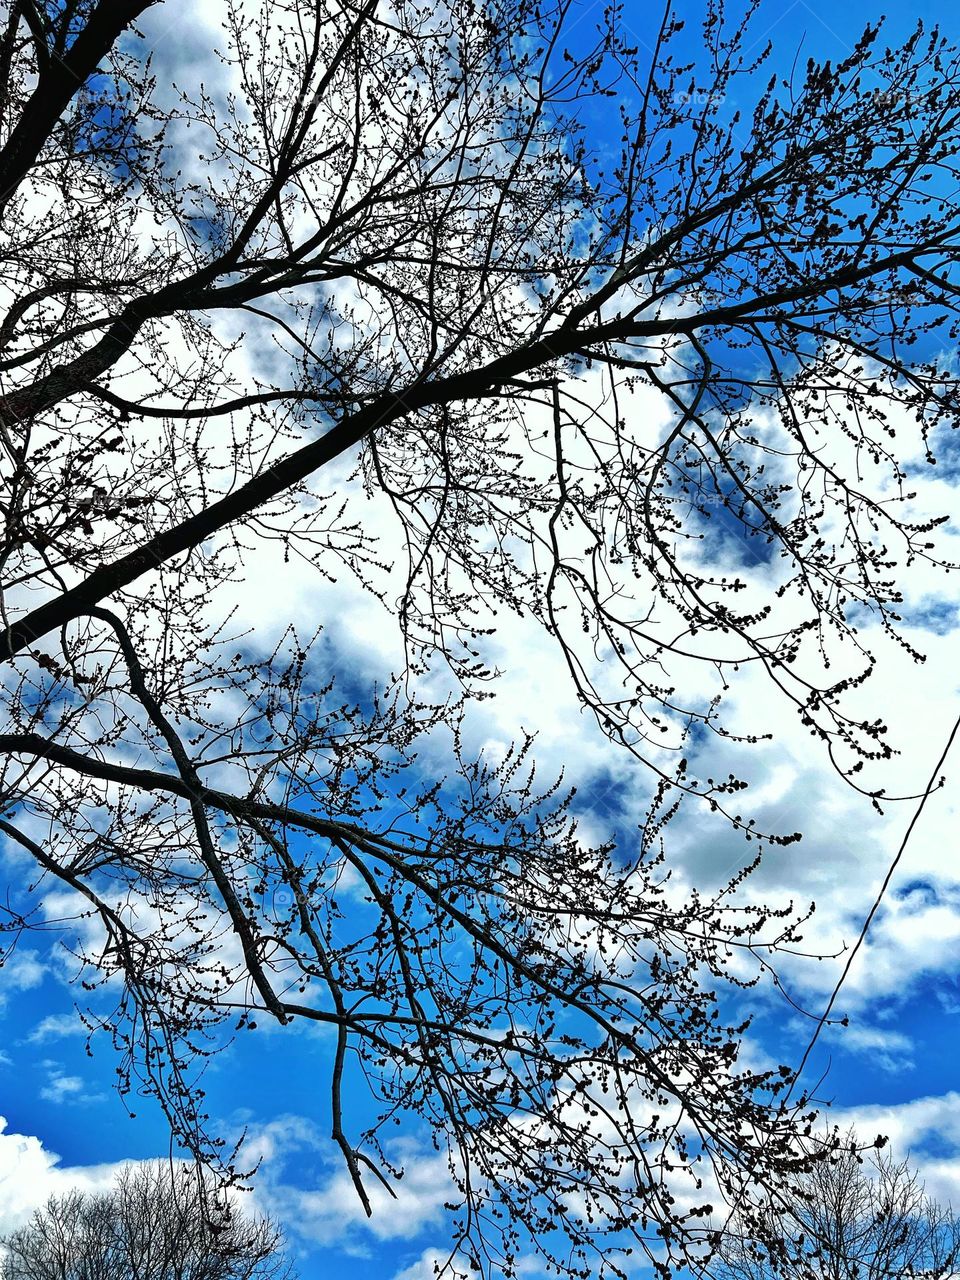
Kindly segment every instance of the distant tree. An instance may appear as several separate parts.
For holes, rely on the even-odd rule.
[[[624,6],[550,0],[223,0],[222,59],[192,48],[186,75],[160,67],[192,0],[11,0],[0,27],[0,699],[0,831],[20,859],[2,908],[11,939],[51,917],[55,889],[89,1025],[117,1043],[123,1097],[154,1091],[180,1143],[230,1177],[237,1172],[209,1122],[194,1064],[259,1021],[322,1024],[331,1034],[322,1107],[360,1199],[396,1181],[394,1121],[412,1115],[448,1156],[460,1255],[500,1275],[531,1247],[574,1274],[615,1266],[620,1246],[645,1250],[662,1265],[698,1256],[707,1234],[704,1171],[730,1201],[791,1182],[808,1120],[789,1073],[738,1066],[743,1016],[717,987],[751,980],[797,938],[793,920],[736,904],[737,877],[722,892],[671,894],[660,837],[680,797],[721,813],[758,848],[797,833],[758,832],[739,804],[740,778],[696,776],[698,737],[725,732],[715,699],[743,664],[764,672],[847,779],[875,793],[863,767],[889,755],[881,708],[863,709],[865,613],[896,633],[899,570],[934,556],[935,513],[911,513],[906,459],[938,444],[960,403],[952,362],[960,312],[960,72],[955,51],[934,31],[888,49],[872,26],[837,65],[811,60],[778,79],[748,24],[757,6],[707,0],[692,44],[671,6],[627,5],[642,41],[623,24]],[[495,677],[484,632],[519,613],[557,644],[585,713],[660,786],[644,829],[623,849],[584,847],[563,791],[536,777],[522,732],[504,757],[470,755],[459,717]],[[330,671],[322,583],[351,572],[381,596],[406,645],[405,671],[358,690],[353,671]],[[278,642],[269,591],[249,633],[238,639],[229,618],[250,557],[270,545],[317,568],[308,624]],[[418,673],[445,665],[466,696],[430,706],[416,693]],[[447,772],[417,767],[426,735],[449,744]],[[761,552],[762,572],[738,568],[728,540]],[[149,18],[170,35],[154,50],[136,35]],[[375,1104],[349,1108],[359,1081]],[[588,131],[608,103],[611,128]]]
[[[882,1150],[864,1156],[852,1132],[835,1154],[814,1164],[798,1181],[793,1197],[768,1204],[752,1226],[736,1219],[724,1235],[710,1274],[718,1280],[950,1280],[960,1274],[960,1225],[953,1211],[928,1197],[917,1173]]]
[[[281,1253],[282,1240],[278,1229],[265,1218],[252,1219],[235,1207],[229,1205],[189,1166],[140,1165],[124,1168],[111,1191],[95,1194],[76,1191],[50,1199],[44,1207],[35,1211],[29,1223],[0,1239],[0,1277],[4,1280],[294,1280],[294,1272]]]

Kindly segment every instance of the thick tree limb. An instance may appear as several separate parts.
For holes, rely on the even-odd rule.
[[[125,30],[129,28],[144,11],[160,0],[100,0],[63,56],[41,60],[38,82],[18,121],[0,152],[0,215],[19,185],[34,164],[53,127],[77,92],[91,76]]]

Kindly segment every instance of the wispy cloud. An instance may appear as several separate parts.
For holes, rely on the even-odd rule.
[[[914,1069],[913,1042],[907,1035],[889,1029],[854,1024],[841,1029],[835,1040],[839,1047],[849,1052],[869,1055],[875,1064],[885,1071],[893,1074]]]
[[[107,1095],[101,1092],[88,1091],[87,1083],[82,1077],[68,1074],[59,1063],[46,1059],[41,1065],[47,1071],[47,1082],[39,1091],[39,1097],[44,1100],[56,1104],[70,1103],[87,1105],[105,1100]]]
[[[27,1038],[27,1042],[33,1044],[42,1043],[49,1040],[75,1036],[82,1036],[87,1034],[87,1030],[76,1014],[69,1013],[47,1015],[41,1020]]]

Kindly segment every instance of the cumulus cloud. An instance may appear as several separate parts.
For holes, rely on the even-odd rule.
[[[7,1132],[7,1120],[0,1116],[0,1233],[9,1231],[26,1222],[35,1208],[41,1206],[52,1196],[61,1196],[73,1189],[89,1192],[107,1191],[125,1162],[70,1167],[61,1164],[59,1155],[44,1146],[39,1137]]]
[[[837,959],[820,965],[800,955],[785,964],[787,980],[805,997],[822,1000],[832,988],[911,815],[914,801],[884,803],[883,815],[835,773],[826,754],[757,663],[745,663],[731,678],[723,721],[737,735],[771,732],[772,741],[747,746],[730,738],[704,737],[690,750],[693,769],[708,777],[745,776],[752,783],[737,804],[763,831],[804,832],[804,843],[770,851],[744,891],[749,897],[818,905],[803,950]],[[560,649],[533,620],[503,609],[484,621],[497,629],[484,643],[484,659],[501,673],[487,701],[471,707],[466,733],[467,746],[495,757],[521,728],[538,733],[535,751],[543,778],[560,771],[579,788],[587,839],[603,839],[617,826],[629,841],[630,822],[640,819],[650,795],[651,776],[623,752],[613,749],[576,700]],[[905,632],[928,659],[922,665],[866,617],[859,639],[878,656],[874,676],[850,695],[851,711],[865,719],[885,719],[898,754],[887,763],[870,763],[855,779],[867,790],[881,786],[889,796],[921,793],[960,704],[960,683],[955,672],[956,610],[943,596],[949,583],[935,566],[917,561],[905,579]],[[948,975],[960,968],[960,881],[954,843],[960,763],[949,762],[947,788],[933,795],[911,841],[894,888],[844,986],[845,1011],[856,1011],[876,997],[906,998],[932,974]],[[276,624],[324,622],[331,668],[374,678],[401,667],[403,656],[387,607],[344,575],[336,584],[322,584],[304,561],[281,564],[282,547],[265,544],[247,557],[245,590],[235,603],[245,624],[263,624],[259,603],[266,591],[276,603]],[[753,850],[692,802],[666,836],[677,892],[723,882],[750,858]],[[353,485],[344,489],[353,517],[387,549],[396,543],[392,514]],[[948,511],[956,507],[956,489],[927,471],[916,479],[916,512]],[[670,674],[686,694],[709,695],[712,676],[702,665],[688,662]],[[444,770],[447,744],[440,736],[425,748],[424,767]],[[759,561],[750,568],[751,590],[768,594],[773,568]],[[450,690],[439,667],[426,678],[422,692],[442,697]],[[938,532],[947,558],[958,559],[957,536],[949,527]],[[933,895],[922,901],[908,886],[923,881]],[[339,489],[349,470],[345,462],[330,483]],[[584,399],[600,396],[600,382],[584,386]]]
[[[804,931],[803,954],[782,961],[783,976],[804,1001],[818,1007],[833,988],[897,850],[960,707],[955,661],[956,632],[942,636],[921,627],[910,627],[909,637],[928,654],[926,663],[917,666],[905,651],[874,631],[864,637],[878,653],[877,668],[858,709],[871,718],[882,714],[899,755],[881,767],[876,763],[857,775],[866,789],[875,786],[912,799],[883,801],[883,814],[835,773],[820,743],[811,738],[794,713],[771,698],[765,674],[752,668],[741,673],[726,703],[726,722],[734,733],[747,734],[762,726],[774,734],[772,743],[749,747],[725,738],[702,742],[695,763],[702,773],[721,778],[731,773],[750,780],[750,788],[738,796],[738,810],[765,831],[804,833],[802,843],[769,850],[743,890],[752,900],[794,902],[799,911],[816,901],[816,912]],[[960,768],[960,754],[946,760],[946,785],[932,793],[913,832],[890,889],[843,987],[840,1012],[862,1014],[872,1000],[909,1000],[936,975],[938,981],[960,972],[960,869],[956,856]],[[720,884],[743,862],[750,848],[695,806],[688,804],[666,839],[679,886]],[[819,964],[810,955],[833,957]]]
[[[412,1143],[399,1142],[390,1148],[390,1157],[404,1169],[402,1179],[392,1182],[393,1196],[371,1175],[364,1180],[373,1213],[368,1219],[347,1171],[338,1160],[331,1160],[329,1143],[321,1138],[312,1122],[302,1117],[286,1116],[250,1133],[243,1152],[262,1160],[254,1197],[257,1209],[276,1216],[301,1238],[314,1244],[335,1245],[347,1253],[364,1254],[372,1241],[411,1240],[427,1227],[438,1223],[452,1191],[447,1158]],[[323,1152],[317,1175],[310,1180],[304,1176],[303,1153],[310,1148]]]

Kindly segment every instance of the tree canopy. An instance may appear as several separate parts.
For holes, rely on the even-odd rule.
[[[146,1165],[124,1167],[110,1192],[93,1194],[76,1191],[49,1200],[27,1223],[0,1240],[0,1275],[5,1280],[291,1280],[294,1274],[281,1253],[281,1236],[267,1219],[251,1219],[221,1197],[195,1171],[184,1165]]]
[[[802,1177],[791,1200],[766,1205],[767,1228],[757,1233],[732,1229],[725,1233],[713,1272],[719,1280],[809,1280],[813,1277],[861,1277],[865,1280],[949,1280],[960,1272],[960,1228],[952,1210],[929,1197],[917,1173],[883,1147],[864,1157],[853,1130],[830,1157],[814,1164]]]

